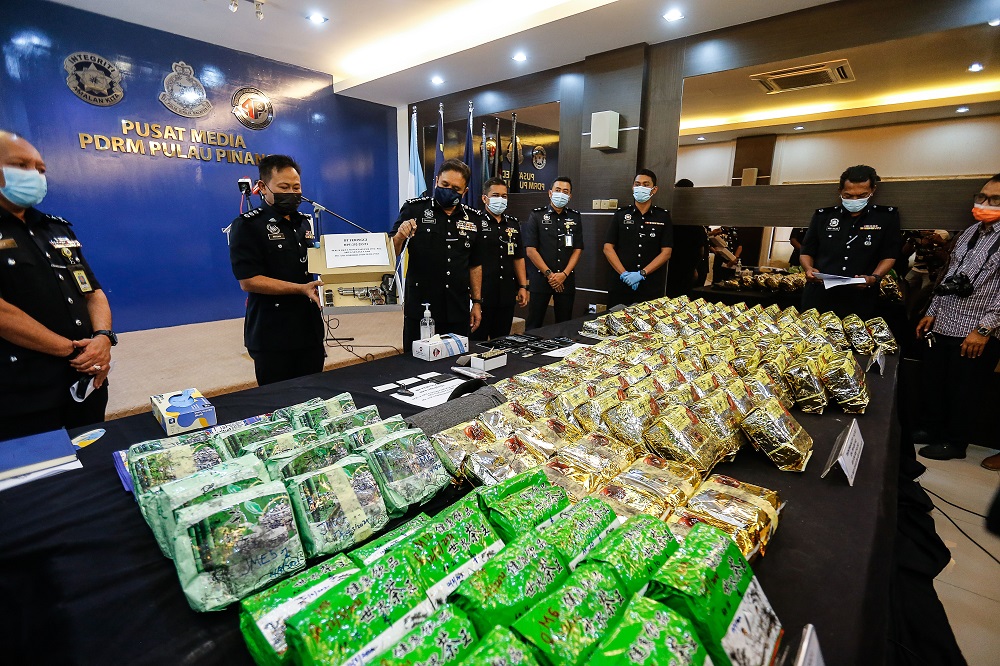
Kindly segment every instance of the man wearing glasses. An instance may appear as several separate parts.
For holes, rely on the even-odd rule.
[[[973,435],[973,429],[979,418],[978,401],[972,398],[994,377],[994,371],[1000,361],[1000,343],[995,338],[1000,322],[1000,230],[996,227],[1000,218],[1000,173],[984,185],[974,199],[973,217],[977,222],[960,234],[953,245],[947,271],[935,290],[926,314],[916,326],[917,337],[927,339],[930,345],[922,365],[924,396],[946,401],[943,410],[938,403],[920,412],[928,417],[923,425],[928,445],[919,450],[921,456],[938,460],[966,458],[966,447]],[[985,459],[981,464],[987,469],[1000,470],[1000,453]]]
[[[840,177],[839,193],[841,201],[839,205],[818,209],[813,216],[801,248],[800,263],[809,282],[804,289],[802,309],[816,308],[821,312],[832,311],[841,317],[854,313],[866,320],[877,315],[879,283],[893,266],[901,248],[899,212],[895,206],[878,206],[870,203],[880,177],[871,166],[859,165],[846,169]],[[865,279],[864,284],[826,288],[817,273]]]

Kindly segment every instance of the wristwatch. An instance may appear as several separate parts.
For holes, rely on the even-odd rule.
[[[544,273],[544,276],[547,277],[551,276],[553,271],[551,269],[547,269]]]
[[[637,272],[644,278],[647,277],[647,272],[644,270],[646,269],[641,269]]]
[[[528,290],[530,288],[530,284],[523,284],[519,286],[522,289]]]
[[[474,298],[470,301],[474,304],[478,304],[482,305],[483,301],[483,299],[478,299]]]
[[[980,327],[975,331],[980,335],[985,337],[989,337],[993,334],[993,329],[986,327]]]
[[[113,331],[109,330],[97,330],[93,332],[93,337],[99,335],[103,335],[107,337],[110,341],[112,346],[116,346],[118,343],[118,337]]]

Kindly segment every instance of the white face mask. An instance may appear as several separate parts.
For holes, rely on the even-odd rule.
[[[506,210],[508,203],[506,198],[498,197],[489,197],[487,207],[490,212],[496,215],[500,215]]]
[[[565,193],[559,192],[554,192],[551,196],[551,202],[554,207],[561,209],[565,207],[569,203],[570,195]]]
[[[637,203],[645,203],[652,197],[652,188],[641,186],[633,186],[633,197]]]
[[[22,169],[5,165],[2,169],[5,182],[4,186],[0,188],[0,193],[9,201],[19,207],[28,208],[40,204],[47,192],[47,181],[45,176],[34,169]]]
[[[870,197],[862,199],[846,199],[842,198],[842,205],[848,212],[855,213],[861,211],[868,204]]]

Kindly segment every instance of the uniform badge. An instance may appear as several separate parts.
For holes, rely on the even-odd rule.
[[[267,224],[268,240],[283,240],[286,238],[278,226],[274,224]]]
[[[471,244],[469,240],[466,240],[465,244],[464,244],[467,249],[470,248],[471,248]]]
[[[194,68],[181,61],[172,64],[172,72],[166,75],[163,81],[164,92],[160,93],[159,100],[167,109],[180,116],[188,118],[198,118],[207,115],[212,109],[212,103],[208,101],[205,89],[202,83],[195,77]]]
[[[423,222],[426,224],[435,224],[436,222],[435,215],[432,209],[429,208],[424,210],[423,217]]]
[[[66,82],[71,91],[80,99],[92,105],[107,107],[118,103],[124,98],[124,92],[121,86],[121,73],[112,62],[96,54],[85,52],[76,52],[69,55],[64,61],[64,68],[68,75]]]
[[[74,270],[72,273],[76,282],[79,291],[83,294],[89,293],[94,291],[93,287],[90,283],[85,271],[81,270]]]
[[[545,214],[544,216],[543,214],[543,223],[549,223],[551,222],[551,218],[549,214]]]
[[[829,227],[832,228],[837,228],[839,225],[839,220],[838,218],[834,218],[829,221]]]
[[[632,224],[632,218],[631,214],[626,214],[624,217],[624,223],[627,224]]]
[[[273,119],[274,115],[273,107],[268,97],[259,89],[252,87],[245,87],[237,90],[232,97],[232,112],[242,125],[252,130],[262,130],[269,126]]]
[[[71,265],[78,263],[73,254],[72,250],[67,247],[61,248],[61,253],[68,261]]]

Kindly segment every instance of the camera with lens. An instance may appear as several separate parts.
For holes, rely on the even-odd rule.
[[[948,295],[953,295],[962,298],[966,298],[970,296],[974,293],[974,285],[968,276],[963,272],[958,272],[953,275],[945,279],[935,288],[934,293],[941,296]]]

